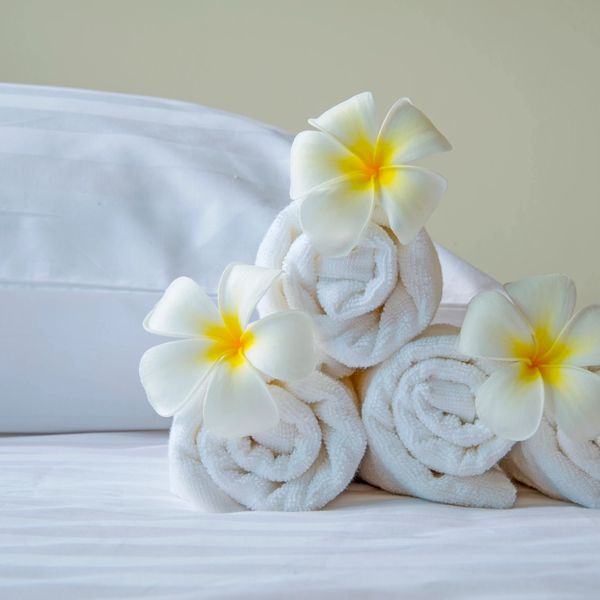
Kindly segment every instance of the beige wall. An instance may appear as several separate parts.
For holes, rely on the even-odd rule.
[[[449,178],[449,188],[445,200],[428,227],[435,238],[502,281],[540,272],[563,271],[575,277],[582,302],[600,301],[600,239],[600,0],[580,1],[527,0],[289,1],[0,0],[0,80],[62,85],[155,95],[194,101],[251,116],[296,132],[304,127],[305,119],[358,91],[373,90],[382,113],[398,96],[409,95],[449,137],[455,148],[451,154],[435,158],[429,163]]]

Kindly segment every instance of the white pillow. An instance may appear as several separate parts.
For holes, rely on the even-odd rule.
[[[434,323],[450,324],[460,327],[463,322],[467,307],[472,298],[480,292],[488,290],[501,290],[500,284],[488,275],[455,255],[439,244],[435,243],[442,269],[443,285],[443,292],[440,306],[434,319]]]
[[[172,279],[186,274],[214,292],[221,270],[232,260],[253,262],[259,241],[276,213],[288,202],[289,136],[271,127],[216,110],[173,101],[93,92],[0,84],[0,432],[43,432],[166,427],[169,421],[154,415],[139,384],[137,363],[144,350],[160,340],[142,331],[142,319]]]
[[[292,137],[269,126],[212,109],[174,101],[95,92],[0,84],[0,432],[41,432],[164,428],[170,423],[152,412],[138,379],[138,362],[145,349],[162,341],[142,331],[142,319],[175,277],[186,274],[214,293],[222,269],[233,260],[253,263],[257,246],[275,215],[289,202],[289,154]],[[439,249],[447,283],[437,321],[460,324],[466,303],[478,289],[493,287],[496,282],[443,249]]]

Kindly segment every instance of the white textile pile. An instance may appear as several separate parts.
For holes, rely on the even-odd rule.
[[[339,495],[354,478],[365,450],[366,437],[356,404],[356,397],[351,386],[316,371],[306,379],[289,384],[270,383],[270,389],[280,408],[280,423],[274,428],[256,436],[228,439],[213,436],[202,427],[202,409],[197,405],[188,407],[174,418],[169,443],[171,486],[173,491],[204,511],[223,512],[240,510],[244,507],[256,510],[305,511],[321,508]]]
[[[456,350],[457,332],[454,328],[434,326],[418,339],[406,345],[385,362],[361,375],[359,379],[359,389],[363,400],[362,415],[368,438],[368,448],[359,473],[363,479],[388,491],[420,497],[434,501],[476,507],[507,508],[513,505],[516,495],[515,487],[497,466],[498,461],[509,451],[512,443],[494,436],[476,417],[474,399],[478,388],[489,374],[489,366],[482,362],[470,360]]]
[[[517,479],[553,498],[571,501],[590,508],[600,508],[600,438],[586,441],[577,441],[566,436],[556,424],[549,414],[542,419],[540,427],[534,436],[516,445],[503,463],[504,468]]]
[[[316,327],[319,345],[324,355],[323,362],[327,363],[329,357],[351,369],[368,367],[379,363],[429,326],[438,309],[442,292],[441,268],[435,247],[424,229],[410,245],[400,245],[390,231],[382,226],[372,223],[355,249],[347,257],[335,258],[321,256],[312,246],[300,227],[298,202],[294,202],[281,212],[272,224],[258,250],[256,264],[282,270],[279,287],[275,287],[268,293],[259,307],[262,314],[289,308],[306,311],[312,317]]]

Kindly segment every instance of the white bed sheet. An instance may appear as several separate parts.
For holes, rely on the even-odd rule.
[[[504,511],[458,508],[405,497],[396,497],[357,483],[325,511],[309,513],[260,513],[206,514],[195,512],[168,491],[167,432],[118,432],[37,436],[9,436],[0,438],[0,599],[183,598],[406,598],[547,599],[598,598],[600,587],[600,513],[549,499],[522,487],[517,508]]]

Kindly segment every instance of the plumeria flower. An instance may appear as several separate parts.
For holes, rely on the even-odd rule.
[[[467,355],[502,361],[500,369],[494,371],[477,392],[476,407],[481,420],[497,435],[515,441],[527,439],[537,431],[545,406],[559,427],[570,437],[578,439],[592,439],[600,434],[600,376],[584,367],[600,365],[600,306],[589,306],[573,316],[576,297],[575,287],[571,279],[563,275],[541,275],[505,285],[507,297],[497,292],[485,292],[475,297],[469,305],[460,335],[459,350]]]
[[[205,292],[191,279],[182,276],[173,282],[144,321],[144,328],[151,333],[184,339],[162,344],[149,349],[140,361],[140,377],[150,403],[161,416],[173,416],[192,400],[203,399],[204,426],[213,433],[226,437],[251,435],[275,426],[279,418],[278,409],[264,378],[290,381],[307,377],[315,368],[315,355],[311,320],[305,313],[298,311],[282,311],[253,322],[249,321],[258,302],[278,276],[278,271],[249,265],[233,264],[226,268],[219,283],[217,308]]]
[[[291,149],[291,198],[302,199],[300,214],[303,230],[322,254],[333,256],[346,256],[357,243],[374,214],[391,228],[401,243],[407,244],[417,235],[437,206],[446,187],[445,178],[409,163],[434,153],[450,150],[451,145],[426,116],[405,97],[399,100],[391,107],[378,133],[372,93],[364,92],[347,100],[308,122],[318,131],[303,131],[296,136]]]

